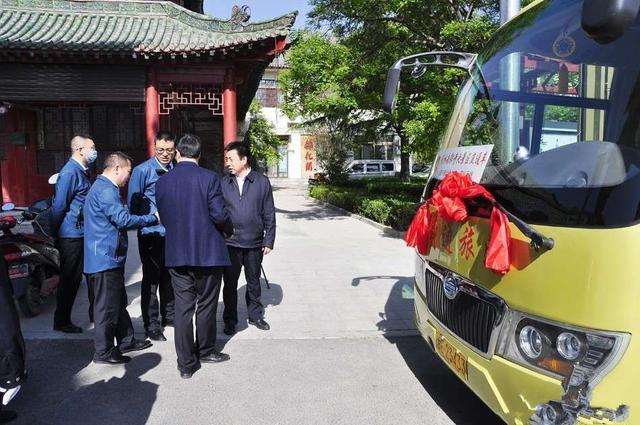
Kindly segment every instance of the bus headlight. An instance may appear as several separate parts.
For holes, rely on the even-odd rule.
[[[583,344],[578,336],[570,332],[563,332],[557,337],[556,348],[559,354],[564,358],[568,360],[575,360],[581,355],[582,351]]]
[[[535,327],[528,325],[520,329],[518,342],[520,350],[524,353],[526,357],[533,360],[538,359],[542,355],[543,343],[542,337],[539,331]]]
[[[531,425],[577,424],[579,417],[587,418],[602,417],[612,421],[625,421],[629,414],[629,406],[622,404],[615,409],[590,406],[592,390],[613,367],[620,361],[630,342],[630,334],[609,332],[576,327],[539,318],[512,310],[506,315],[496,349],[496,354],[522,365],[561,380],[564,392],[558,400],[551,400],[538,406],[529,421]]]
[[[548,375],[561,379],[565,388],[587,383],[592,387],[606,375],[622,356],[631,338],[628,334],[599,331],[575,327],[542,319],[511,310],[507,316],[496,349],[497,354],[520,364],[540,371]]]

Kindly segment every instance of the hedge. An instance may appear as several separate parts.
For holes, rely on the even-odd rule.
[[[425,184],[425,179],[413,179],[407,183],[395,178],[381,178],[379,179],[365,179],[350,181],[342,185],[322,185],[310,186],[309,192],[310,196],[336,206],[363,216],[382,224],[390,226],[398,230],[406,230],[417,211],[421,194]]]

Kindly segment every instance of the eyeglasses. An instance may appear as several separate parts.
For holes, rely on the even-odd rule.
[[[159,154],[164,154],[165,152],[169,154],[171,154],[175,153],[175,148],[156,148],[155,151]]]

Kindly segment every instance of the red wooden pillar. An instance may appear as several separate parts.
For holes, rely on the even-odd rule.
[[[146,136],[147,144],[148,157],[155,155],[155,137],[159,130],[159,97],[157,83],[157,79],[155,70],[151,69],[148,74],[145,101],[146,99],[145,108]]]
[[[228,69],[224,84],[223,97],[223,134],[224,146],[225,146],[232,142],[236,141],[237,137],[236,95],[236,88],[233,69]]]

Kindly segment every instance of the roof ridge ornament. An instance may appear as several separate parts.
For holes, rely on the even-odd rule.
[[[251,11],[248,5],[239,6],[235,4],[232,8],[232,12],[231,17],[227,20],[236,26],[246,27],[251,16]]]

